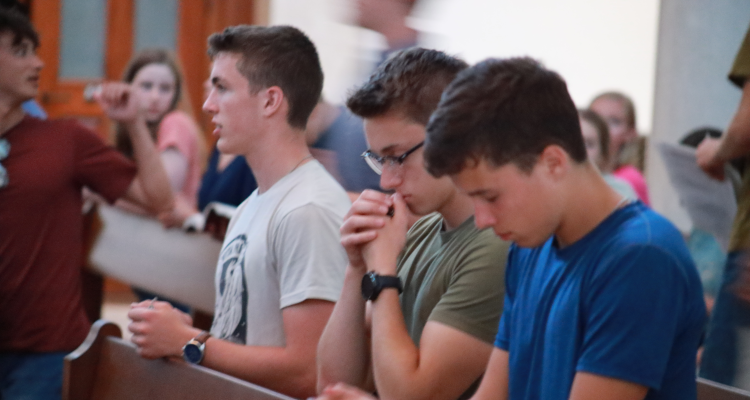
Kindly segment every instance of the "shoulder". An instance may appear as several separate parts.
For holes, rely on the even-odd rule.
[[[176,110],[170,112],[163,117],[161,124],[168,124],[183,125],[192,127],[196,126],[196,124],[192,117],[191,117],[186,113],[180,110]]]
[[[416,237],[426,234],[424,233],[432,234],[435,229],[440,229],[442,225],[443,221],[443,217],[437,212],[433,212],[418,219],[411,227],[407,235],[410,237],[415,235]]]
[[[189,134],[197,137],[198,128],[196,123],[189,115],[182,111],[176,110],[167,114],[162,120],[159,126],[159,135],[172,132]]]
[[[691,257],[680,232],[665,218],[641,203],[637,202],[618,212],[613,221],[609,221],[612,225],[609,230],[603,232],[601,240],[590,243],[592,248],[596,248],[601,257],[593,277],[608,280],[611,275],[627,274],[640,276],[644,279],[656,279],[660,276],[664,279],[679,281],[691,287],[700,283]]]
[[[472,217],[459,227],[448,241],[448,247],[447,251],[454,253],[458,257],[457,261],[461,265],[478,268],[489,267],[494,269],[499,265],[505,266],[510,243],[502,240],[490,229],[481,229],[477,228]]]
[[[309,206],[325,210],[342,219],[351,206],[349,198],[344,190],[326,170],[315,159],[300,167],[295,176],[289,176],[289,181],[285,182],[283,186],[278,188],[281,196],[279,207],[279,214],[283,217],[297,209]]]
[[[732,82],[739,87],[742,88],[750,75],[750,27],[748,30],[740,47],[737,53],[731,70],[728,76],[731,82]]]
[[[676,252],[685,248],[684,240],[675,226],[664,217],[645,205],[641,202],[637,201],[618,211],[617,215],[612,215],[612,221],[608,221],[611,225],[612,232],[608,235],[612,241],[611,245],[620,248],[637,245],[666,248]]]

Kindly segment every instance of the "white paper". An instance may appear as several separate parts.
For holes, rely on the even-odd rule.
[[[672,184],[680,198],[680,202],[686,210],[696,228],[709,232],[716,238],[723,250],[727,250],[733,221],[737,210],[737,205],[734,191],[730,178],[720,182],[708,176],[697,164],[694,148],[682,145],[669,143],[659,143],[658,148],[666,167]]]

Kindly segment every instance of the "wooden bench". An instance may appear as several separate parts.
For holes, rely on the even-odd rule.
[[[749,392],[725,385],[701,378],[697,378],[697,400],[750,400],[750,392]]]
[[[285,400],[292,400],[291,398],[207,368],[186,363],[179,360],[146,360],[138,355],[134,345],[121,339],[121,332],[118,326],[108,321],[100,320],[93,325],[87,338],[81,346],[65,358],[64,367],[63,400],[81,400],[94,399],[123,400],[130,399],[135,400],[152,399],[167,400],[202,399]]]

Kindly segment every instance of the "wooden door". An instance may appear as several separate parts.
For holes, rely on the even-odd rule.
[[[87,100],[84,94],[86,87],[105,80],[118,80],[133,52],[140,48],[157,46],[170,47],[176,52],[184,69],[186,93],[194,115],[205,132],[209,132],[208,127],[210,119],[203,117],[200,108],[203,96],[203,83],[208,76],[210,61],[206,54],[206,36],[227,26],[243,23],[261,23],[267,19],[267,0],[30,0],[32,22],[40,33],[41,43],[38,53],[45,63],[40,79],[39,102],[51,118],[71,117],[79,120],[107,137],[110,130],[109,124],[98,106]]]

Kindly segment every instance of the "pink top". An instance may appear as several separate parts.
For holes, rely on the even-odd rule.
[[[190,116],[183,112],[177,110],[171,112],[165,116],[159,126],[157,149],[162,152],[169,148],[174,148],[182,154],[188,161],[188,170],[184,184],[179,194],[181,195],[192,204],[197,204],[197,194],[200,182],[200,177],[202,165],[202,160],[199,159],[199,131],[197,126]]]
[[[613,172],[613,175],[628,182],[632,187],[641,201],[650,207],[650,203],[647,184],[644,177],[638,169],[631,165],[624,165]]]

